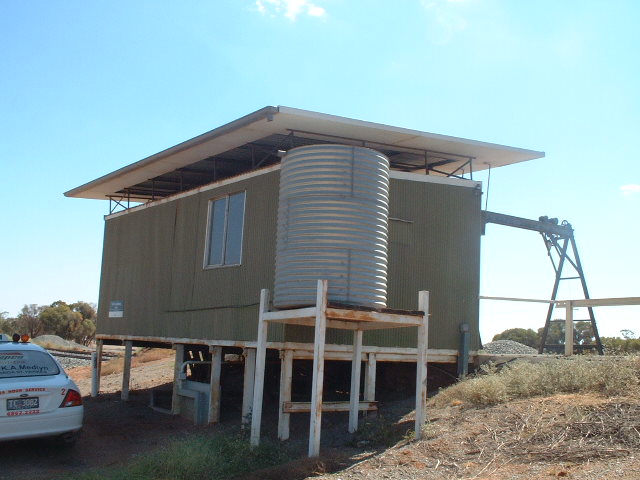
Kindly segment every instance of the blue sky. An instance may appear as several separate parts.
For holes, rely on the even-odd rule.
[[[64,198],[65,191],[269,104],[283,105],[410,128],[545,151],[547,158],[492,170],[488,201],[489,210],[532,218],[547,214],[573,223],[592,297],[639,296],[640,160],[636,144],[640,130],[640,3],[630,0],[599,1],[401,0],[396,2],[331,0],[112,1],[108,2],[3,0],[0,4],[0,160],[2,168],[0,258],[0,310],[15,316],[24,303],[48,304],[55,300],[97,302],[104,216],[108,202]],[[482,295],[548,298],[554,274],[538,234],[490,225],[482,242]],[[484,341],[508,327],[542,327],[544,313],[529,306],[482,302],[481,330]],[[597,309],[600,334],[615,335],[623,327],[640,334],[640,307]],[[580,288],[569,286],[559,297],[578,297]]]

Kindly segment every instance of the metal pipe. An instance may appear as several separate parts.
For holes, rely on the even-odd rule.
[[[91,397],[98,397],[98,373],[97,356],[96,352],[92,352],[91,356],[92,374],[91,393]]]
[[[483,296],[479,296],[479,300],[490,300],[511,301],[528,302],[533,303],[537,303],[554,304],[559,303],[564,301],[549,300],[531,299],[527,299],[508,297],[501,297]]]

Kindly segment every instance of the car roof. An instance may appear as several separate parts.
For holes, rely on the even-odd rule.
[[[44,351],[47,350],[36,344],[30,343],[16,342],[10,341],[8,342],[0,341],[0,351],[19,350]]]

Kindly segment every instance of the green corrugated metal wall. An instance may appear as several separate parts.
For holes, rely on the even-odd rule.
[[[271,288],[274,276],[276,223],[275,219],[278,197],[279,172],[275,171],[218,188],[106,220],[99,308],[98,333],[103,334],[231,340],[255,340],[257,331],[258,305],[261,288]],[[246,190],[245,222],[242,265],[203,270],[204,253],[209,200],[225,194]],[[125,312],[123,319],[108,318],[109,303],[113,300],[124,300]],[[273,341],[282,341],[282,326],[272,326],[268,338]]]
[[[261,287],[272,289],[274,277],[276,225],[279,171],[275,171],[153,207],[115,217],[106,221],[99,312],[98,332],[102,334],[230,340],[255,340],[257,329],[257,306]],[[390,223],[388,307],[412,310],[417,309],[417,291],[430,290],[431,325],[429,347],[457,349],[459,323],[470,323],[472,350],[478,347],[478,301],[481,221],[480,212],[480,191],[471,188],[393,179],[391,183],[391,219]],[[242,266],[203,269],[208,202],[211,198],[242,190],[247,191]],[[415,347],[415,329],[395,329],[365,333],[366,345]],[[282,326],[271,326],[269,340],[314,341],[311,329],[288,326],[284,337]],[[125,316],[121,319],[107,318],[110,300],[124,300]],[[351,343],[351,334],[329,330],[327,334],[327,343]]]
[[[390,218],[395,219],[390,221],[388,289],[388,307],[415,311],[418,307],[418,291],[427,289],[430,293],[430,311],[429,348],[458,349],[460,323],[468,323],[471,331],[471,349],[479,348],[478,314],[481,220],[481,191],[473,188],[391,179]],[[411,328],[365,332],[363,341],[365,345],[397,347],[416,347],[416,330]],[[286,340],[313,342],[313,330],[305,327],[287,327]],[[350,332],[328,330],[327,343],[352,343]]]
[[[390,221],[390,229],[388,299],[389,307],[405,309],[417,309],[417,291],[427,289],[430,293],[430,314],[429,345],[433,348],[457,349],[459,340],[459,324],[468,323],[471,329],[471,349],[479,347],[478,320],[481,221],[481,191],[471,188],[436,184],[393,180],[392,184],[390,217],[410,221],[414,223]],[[415,333],[408,329],[398,329],[385,335],[385,345],[415,346]]]

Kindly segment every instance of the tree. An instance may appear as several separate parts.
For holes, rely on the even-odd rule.
[[[640,350],[640,339],[632,338],[606,337],[602,337],[601,340],[603,344],[606,354],[620,355],[625,354],[637,354]]]
[[[42,311],[40,317],[46,334],[54,334],[66,339],[73,339],[73,333],[83,321],[83,317],[79,312],[75,312],[64,302],[60,301],[56,301]]]
[[[78,343],[85,345],[87,345],[95,338],[96,325],[94,321],[90,319],[86,319],[81,322],[73,333],[73,340]]]
[[[95,334],[95,309],[89,304],[85,302],[79,302],[69,305],[62,301],[56,301],[49,306],[43,309],[40,316],[44,329],[45,333],[50,334],[54,334],[66,339],[72,340],[78,343],[87,344],[92,340]]]
[[[620,331],[620,333],[622,336],[622,338],[626,340],[631,339],[635,339],[635,334],[632,330],[626,329],[624,329]]]
[[[549,329],[547,334],[547,338],[545,343],[549,345],[560,344],[565,344],[564,321],[553,320],[550,324]],[[543,330],[545,329],[541,328],[537,330],[539,337],[542,338]]]
[[[582,321],[574,323],[574,343],[578,345],[591,345],[595,343],[595,337],[591,323],[592,322],[586,321]]]
[[[92,341],[95,336],[97,315],[96,304],[79,301],[78,302],[71,304],[70,307],[73,311],[80,313],[82,315],[83,321],[77,327],[73,334],[73,340],[79,343],[87,345]]]
[[[95,304],[79,301],[69,305],[72,311],[77,312],[81,314],[84,320],[91,320],[95,322],[97,317],[96,308]]]
[[[40,335],[44,332],[44,327],[40,318],[40,314],[44,307],[33,304],[26,305],[26,303],[21,310],[21,312],[18,316],[15,323],[17,333],[27,333],[32,339]]]
[[[26,333],[32,338],[45,334],[56,335],[86,345],[92,341],[95,335],[96,325],[96,311],[95,304],[79,301],[69,305],[65,301],[58,300],[47,306],[41,306],[34,304],[25,305],[16,319],[7,318],[7,312],[0,312],[0,332],[10,335],[14,333]]]
[[[7,312],[0,312],[0,333],[4,333],[11,337],[16,332],[16,328],[15,324],[16,320],[15,318],[9,318]]]
[[[513,328],[504,331],[498,334],[493,337],[493,341],[500,340],[510,340],[515,341],[534,348],[538,348],[540,342],[540,338],[538,334],[532,329],[517,328]]]

